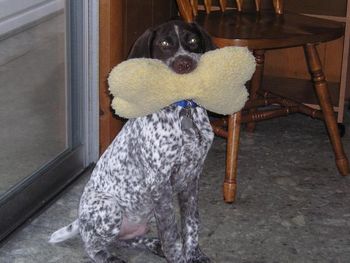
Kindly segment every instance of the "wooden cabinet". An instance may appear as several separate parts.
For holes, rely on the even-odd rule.
[[[285,0],[285,9],[300,12],[319,17],[343,22],[346,24],[345,37],[326,43],[321,43],[318,47],[324,70],[330,88],[334,109],[337,113],[337,119],[339,123],[343,122],[344,101],[350,97],[350,86],[348,82],[350,71],[348,66],[349,60],[350,15],[350,4],[345,0],[324,0],[320,1],[312,0],[297,1],[291,0]],[[280,50],[274,50],[266,53],[264,86],[277,93],[282,93],[302,101],[318,109],[318,102],[311,89],[310,80],[302,48],[297,47]]]
[[[128,53],[133,43],[147,28],[164,22],[175,16],[177,13],[176,1],[172,0],[100,0],[100,23],[99,27],[100,35],[100,43],[99,58],[100,56],[99,75],[100,115],[100,154],[104,151],[122,127],[123,121],[114,115],[110,106],[111,100],[108,89],[107,78],[110,71],[114,66],[126,59]]]

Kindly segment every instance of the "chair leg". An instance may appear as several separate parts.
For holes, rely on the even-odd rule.
[[[319,56],[316,48],[314,44],[309,44],[304,47],[307,61],[314,83],[315,88],[319,101],[324,116],[326,127],[327,127],[331,143],[335,154],[336,164],[340,173],[345,176],[349,174],[349,163],[344,151],[343,147],[339,133],[337,124],[333,109],[331,102],[328,88],[322,68]]]
[[[251,81],[249,99],[253,100],[257,98],[257,91],[260,89],[262,82],[264,67],[265,55],[264,57],[265,51],[266,50],[255,50],[254,53],[255,58],[256,62],[256,69],[252,77]],[[255,122],[248,122],[247,125],[247,131],[250,132],[254,132],[256,124]],[[254,114],[257,110],[254,108],[249,110],[249,114]]]
[[[239,112],[228,116],[228,130],[227,143],[226,166],[226,171],[223,189],[224,196],[224,200],[226,203],[230,203],[235,202],[237,182],[236,184],[237,172],[237,167],[238,153],[240,133],[241,119],[241,112]]]

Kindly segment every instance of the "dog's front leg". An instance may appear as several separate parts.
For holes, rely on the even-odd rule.
[[[172,190],[169,184],[169,186],[162,190],[162,194],[158,195],[155,201],[155,207],[154,212],[156,220],[158,230],[158,234],[161,241],[162,247],[163,252],[168,262],[173,263],[186,263],[185,257],[183,251],[183,245],[181,237],[178,231],[175,214],[175,211],[173,201]]]
[[[181,216],[182,235],[184,242],[184,249],[186,258],[188,263],[208,263],[212,261],[200,250],[198,241],[199,231],[199,223],[198,200],[198,182],[199,176],[194,176],[192,183],[190,183],[186,189],[179,193],[179,201]]]

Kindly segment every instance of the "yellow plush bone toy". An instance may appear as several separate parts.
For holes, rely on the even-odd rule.
[[[206,109],[219,114],[231,114],[240,110],[244,105],[247,99],[248,95],[244,84],[250,79],[255,69],[255,60],[253,55],[249,52],[247,48],[235,47],[227,47],[220,49],[210,51],[202,55],[197,67],[193,72],[186,74],[177,74],[168,68],[165,64],[158,60],[142,58],[132,59],[126,61],[116,66],[111,72],[108,80],[111,94],[115,97],[112,102],[112,106],[116,114],[122,117],[129,118],[141,117],[156,112],[165,107],[175,102],[186,99],[191,99]]]

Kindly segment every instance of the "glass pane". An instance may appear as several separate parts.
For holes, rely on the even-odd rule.
[[[12,187],[38,170],[66,149],[68,145],[67,132],[67,101],[66,68],[66,18],[64,10],[64,0],[53,1],[41,0],[22,1],[12,0],[5,0],[0,2],[0,196]],[[10,24],[11,28],[5,27]]]

